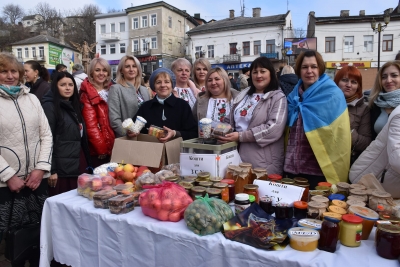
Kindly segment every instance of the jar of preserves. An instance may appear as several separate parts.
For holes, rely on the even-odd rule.
[[[369,198],[368,206],[372,209],[376,211],[378,211],[378,206],[381,206],[383,209],[388,210],[392,208],[392,207],[390,204],[393,200],[390,193],[388,193],[384,191],[374,190]]]
[[[226,173],[224,179],[234,179],[234,175],[235,169],[237,166],[233,165],[228,165]]]
[[[361,190],[365,190],[367,189],[364,185],[360,184],[350,184],[349,189],[349,190],[356,189]]]
[[[276,219],[286,219],[291,218],[290,215],[290,208],[288,203],[279,202],[281,203],[277,203],[275,207],[275,215]]]
[[[324,196],[327,197],[331,194],[331,188],[327,186],[317,186],[316,185],[315,190],[323,191],[324,192]]]
[[[188,182],[194,184],[197,178],[197,176],[184,176],[183,179],[184,182]]]
[[[173,182],[174,183],[178,183],[180,179],[180,177],[178,176],[173,176],[169,177],[167,177],[166,176],[165,181]]]
[[[191,188],[190,195],[194,201],[195,199],[196,201],[197,197],[204,197],[206,192],[206,188],[201,186],[195,186]]]
[[[318,249],[333,253],[336,251],[336,248],[338,240],[340,227],[339,225],[340,219],[339,219],[335,216],[330,217],[328,216],[330,215],[325,213],[320,232],[320,238],[318,242]]]
[[[229,198],[229,202],[234,201],[235,197],[235,181],[232,179],[224,179],[220,181],[223,183],[224,183],[228,184]]]
[[[295,227],[288,230],[288,234],[290,239],[290,245],[293,249],[306,252],[313,251],[317,248],[320,236],[318,231],[313,229],[300,227]]]
[[[207,188],[208,188],[212,187],[213,183],[210,181],[201,181],[203,182],[199,182],[199,186],[201,186]]]
[[[320,182],[319,181],[318,186],[323,186],[331,188],[332,184],[328,182]]]
[[[221,190],[221,196],[222,200],[223,200],[227,203],[229,203],[229,191],[228,184],[226,183],[218,182],[213,184],[213,187]]]
[[[220,177],[216,177],[218,176],[214,177],[210,177],[210,182],[216,183],[221,182],[221,180],[224,178]]]
[[[337,193],[342,194],[346,196],[348,196],[349,192],[350,184],[349,184],[345,182],[340,182],[336,184],[337,189]]]
[[[294,177],[293,180],[295,181],[295,185],[308,184],[309,184],[308,179],[301,177]]]
[[[380,215],[380,220],[389,221],[391,224],[398,225],[400,226],[400,218],[393,215],[388,215],[384,213],[383,213],[381,214]]]
[[[348,209],[349,214],[353,214],[358,216],[363,219],[362,224],[363,227],[362,232],[362,240],[366,240],[368,239],[371,232],[375,223],[379,218],[379,214],[374,211],[371,209],[365,207],[357,206],[352,206]]]
[[[365,202],[364,199],[366,199],[362,196],[350,195],[352,196],[348,196],[347,199],[348,200],[355,200]]]
[[[366,202],[368,201],[368,196],[366,190],[355,189],[351,189],[350,192],[350,196],[355,195],[353,196],[358,196],[363,197],[363,201]]]
[[[281,183],[282,177],[281,175],[277,174],[268,174],[268,180],[272,182],[274,182]]]
[[[240,213],[249,207],[250,205],[249,195],[247,194],[241,193],[235,195],[235,202],[234,200],[235,208],[235,213],[236,215]]]
[[[236,194],[243,193],[245,184],[249,184],[248,183],[251,173],[250,175],[249,170],[246,169],[248,168],[243,169],[239,168],[241,170],[239,171],[238,169],[238,171],[234,178],[235,182],[235,192]]]
[[[215,198],[222,199],[221,192],[222,194],[222,190],[221,189],[213,188],[207,188],[206,191],[207,195],[208,193],[209,198]]]
[[[349,207],[354,205],[355,206],[360,206],[365,207],[366,205],[366,203],[362,201],[358,200],[353,200],[353,199],[351,200],[347,200],[346,203]]]
[[[378,226],[376,233],[376,248],[377,254],[381,257],[388,259],[398,259],[400,256],[400,226],[396,225],[387,225],[383,224]]]
[[[197,174],[197,178],[202,181],[208,181],[210,178],[210,173],[208,172],[201,172]]]
[[[319,202],[313,201],[311,201],[308,203],[307,218],[318,219],[322,218],[322,214],[327,211],[326,210],[325,204]]]
[[[309,184],[300,184],[296,186],[303,187],[305,190],[304,189],[303,194],[301,200],[302,201],[307,202],[309,198]]]
[[[298,220],[303,219],[307,217],[307,208],[308,206],[307,202],[301,201],[296,201],[293,203],[294,209],[294,217]]]
[[[309,190],[309,201],[311,201],[311,198],[314,196],[324,196],[324,192],[323,191],[315,190]]]
[[[255,184],[248,184],[244,186],[244,191],[242,192],[250,195],[253,195],[255,198],[255,202],[258,203],[259,203],[259,194],[258,190],[259,186]]]
[[[294,185],[294,183],[295,183],[293,179],[289,178],[282,178],[282,184]]]
[[[255,174],[255,179],[262,180],[268,180],[268,177],[266,169],[260,168],[254,168],[253,170],[254,176]]]
[[[260,197],[260,206],[267,214],[272,215],[275,211],[273,206],[272,205],[272,199],[267,196],[264,196]]]
[[[188,182],[182,181],[178,183],[180,184],[178,185],[181,185],[185,190],[189,195],[190,193],[190,191],[193,186],[194,185]]]
[[[239,167],[246,170],[250,173],[251,173],[252,165],[251,163],[247,163],[243,162],[239,164]]]
[[[327,197],[320,195],[315,195],[317,196],[312,196],[311,199],[311,201],[315,201],[321,203],[323,203],[326,207],[327,209],[329,205],[329,199]]]
[[[362,232],[362,218],[359,217],[355,215],[350,214],[346,214],[342,216],[342,219],[339,238],[341,243],[342,244],[349,247],[356,247],[360,246],[361,242]]]

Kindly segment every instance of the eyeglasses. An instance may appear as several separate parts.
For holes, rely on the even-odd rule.
[[[347,78],[342,78],[341,81],[342,82],[346,84],[349,82],[353,85],[358,85],[358,82],[355,80],[351,80]]]

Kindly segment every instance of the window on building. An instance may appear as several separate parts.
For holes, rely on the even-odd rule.
[[[350,53],[354,52],[354,36],[345,36],[344,43],[344,52],[346,53]]]
[[[106,53],[106,45],[102,45],[100,46],[101,50],[100,53],[102,54],[100,55],[105,55]]]
[[[334,53],[335,51],[335,37],[325,37],[325,52],[328,53]]]
[[[114,33],[115,31],[115,23],[111,23],[110,26],[110,32]]]
[[[172,50],[172,39],[169,39],[168,42],[168,48],[171,52]]]
[[[101,25],[100,26],[100,32],[101,34],[106,33],[106,26],[107,25],[103,24]]]
[[[383,35],[382,44],[382,51],[393,51],[393,35],[391,34],[385,34],[387,35]]]
[[[157,68],[157,66],[155,62],[152,62],[151,65],[151,69],[153,73]]]
[[[208,58],[214,58],[214,45],[209,45],[207,46],[208,54]]]
[[[151,17],[151,26],[156,26],[157,24],[157,15],[156,14],[152,14]]]
[[[30,25],[32,23],[29,21],[27,21],[27,25]]]
[[[115,54],[116,52],[116,45],[114,44],[110,44],[110,54]]]
[[[139,51],[139,41],[137,40],[133,40],[133,46],[132,44],[133,50],[133,52],[135,52]]]
[[[120,22],[120,32],[125,32],[125,22]]]
[[[261,42],[259,39],[258,41],[254,41],[254,55],[257,55],[261,53]]]
[[[133,18],[132,21],[132,25],[133,29],[138,29],[139,27],[139,18],[135,17],[137,18]]]
[[[236,54],[237,52],[237,43],[231,43],[229,44],[230,48],[230,54],[233,55],[231,54]]]
[[[40,58],[44,58],[44,48],[45,47],[41,46],[39,48],[39,56]]]
[[[151,49],[157,49],[157,37],[152,37],[151,40]]]
[[[250,42],[243,42],[243,55],[250,55]]]
[[[126,52],[126,47],[125,43],[121,43],[119,44],[120,48],[120,53],[125,54]]]
[[[17,57],[20,59],[22,59],[22,48],[18,48],[17,51]]]
[[[168,17],[168,27],[171,28],[172,28],[172,17]]]
[[[364,44],[363,51],[366,52],[373,52],[373,35],[364,35]]]
[[[148,45],[149,45],[146,40],[147,39],[142,39],[142,51],[148,51]]]
[[[29,58],[29,48],[25,48],[24,51],[25,49],[25,58]]]
[[[201,52],[202,46],[196,46],[195,49],[195,57],[197,58],[201,57]]]
[[[142,23],[141,27],[143,27],[141,28],[148,27],[148,19],[147,15],[143,16],[141,18],[141,25]]]
[[[275,39],[269,39],[271,40],[266,40],[266,53],[275,53]]]
[[[34,47],[32,47],[32,57],[36,57],[36,48]]]

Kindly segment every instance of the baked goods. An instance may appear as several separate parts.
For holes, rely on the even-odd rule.
[[[157,138],[163,138],[167,135],[167,131],[162,128],[152,125],[149,127],[149,131],[148,134],[156,137]]]
[[[216,125],[214,127],[213,131],[211,135],[211,137],[221,136],[225,136],[227,134],[232,132],[233,130],[230,124],[224,123],[216,123]]]
[[[111,198],[116,196],[117,195],[117,191],[115,190],[103,190],[96,192],[93,197],[94,205],[95,208],[102,208],[107,209],[108,207],[108,200]]]
[[[120,214],[127,213],[133,210],[134,208],[134,197],[131,195],[118,195],[114,197],[109,199],[108,202],[109,208],[111,213],[116,214]]]

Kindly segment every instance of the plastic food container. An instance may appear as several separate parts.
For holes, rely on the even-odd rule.
[[[211,137],[224,136],[227,134],[232,132],[233,130],[230,124],[224,123],[217,123],[213,128],[213,130],[211,134]]]
[[[289,229],[288,233],[290,240],[290,246],[294,249],[300,251],[307,252],[314,251],[317,247],[320,236],[318,231],[313,229],[301,227],[296,227]]]
[[[117,194],[126,194],[126,195],[133,192],[134,191],[133,188],[133,184],[120,184],[112,188],[115,189],[117,192]]]
[[[93,176],[94,175],[84,173],[80,175],[79,174],[77,181],[77,188],[85,189],[91,186],[91,180]]]
[[[298,226],[301,227],[308,228],[316,230],[320,230],[321,229],[322,221],[320,220],[305,218],[307,219],[302,219],[298,221]]]
[[[341,244],[342,244],[349,247],[357,247],[361,245],[362,229],[362,224],[363,220],[362,218],[355,215],[350,214],[346,214],[342,216],[342,221],[340,227],[340,237],[339,237]]]
[[[91,180],[90,187],[92,190],[93,191],[99,191],[103,189],[103,182],[100,176],[93,176],[93,178]]]
[[[127,213],[133,210],[134,208],[134,197],[131,195],[118,195],[114,197],[109,199],[108,202],[109,208],[111,213],[116,214],[120,214]]]
[[[379,214],[374,211],[371,209],[365,207],[357,206],[351,206],[348,211],[351,214],[357,215],[363,219],[362,224],[363,229],[362,230],[362,240],[366,240],[368,239],[373,227],[375,223],[379,218]]]
[[[152,125],[149,127],[148,134],[156,137],[157,138],[164,138],[167,134],[168,132],[162,128]]]
[[[116,196],[117,194],[116,190],[103,190],[96,192],[93,196],[94,208],[101,208],[105,209],[109,208],[108,204],[108,200],[111,198]]]

